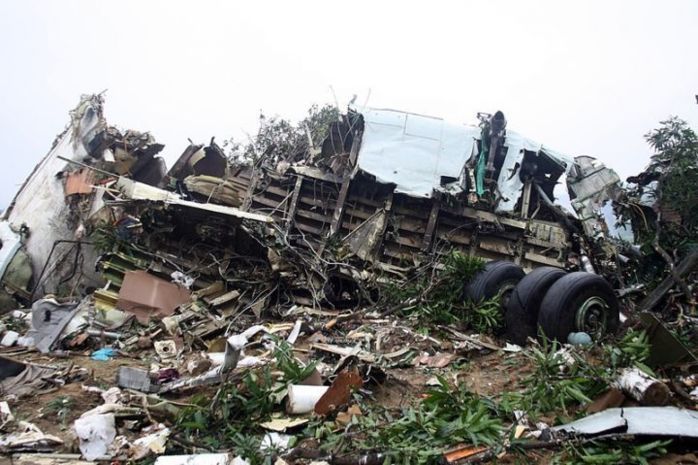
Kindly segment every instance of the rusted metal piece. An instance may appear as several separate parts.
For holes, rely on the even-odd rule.
[[[444,453],[444,459],[446,463],[454,463],[467,458],[473,457],[484,452],[488,450],[488,448],[483,446],[463,446]]]
[[[315,405],[314,412],[319,415],[325,415],[336,410],[347,403],[350,400],[352,392],[362,387],[363,381],[361,376],[356,369],[349,371],[341,371],[330,387],[322,396]]]
[[[620,389],[613,387],[595,399],[594,399],[592,403],[587,406],[586,411],[587,414],[593,414],[607,409],[620,407],[626,399],[626,397]]]

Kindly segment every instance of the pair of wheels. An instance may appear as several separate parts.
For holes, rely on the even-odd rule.
[[[569,334],[573,332],[586,332],[594,339],[598,339],[607,333],[616,329],[619,323],[619,305],[613,289],[605,279],[595,274],[584,272],[576,272],[568,273],[556,267],[540,267],[527,274],[515,263],[504,261],[488,262],[483,271],[474,277],[466,287],[466,298],[478,302],[501,294],[501,307],[505,314],[506,337],[515,344],[524,345],[529,337],[537,337],[539,327],[547,338],[566,342]]]

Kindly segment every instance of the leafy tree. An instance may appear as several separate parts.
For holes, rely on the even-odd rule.
[[[631,221],[635,235],[635,240],[644,248],[644,252],[649,253],[658,246],[665,250],[683,252],[686,247],[695,245],[698,239],[698,159],[698,137],[685,121],[673,117],[660,123],[660,127],[646,134],[646,140],[655,152],[651,157],[649,166],[640,174],[627,179],[631,184],[626,193],[626,198],[620,202],[623,218]]]
[[[339,112],[337,108],[328,104],[321,106],[314,104],[308,110],[306,117],[296,124],[278,116],[268,116],[261,112],[259,118],[259,128],[256,134],[245,145],[231,138],[225,141],[223,145],[229,158],[233,162],[255,164],[263,159],[265,163],[274,164],[283,160],[291,162],[303,160],[311,153],[311,139],[313,147],[319,148],[328,133],[328,129],[330,122],[339,120]]]

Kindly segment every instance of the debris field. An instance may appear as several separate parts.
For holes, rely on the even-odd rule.
[[[259,132],[245,145],[232,140],[189,145],[169,169],[161,155],[163,148],[150,133],[116,128],[105,121],[103,95],[85,95],[71,112],[68,125],[19,189],[0,222],[0,462],[14,464],[154,463],[158,465],[568,463],[698,464],[698,385],[696,287],[698,268],[698,137],[683,121],[672,118],[646,136],[654,153],[645,171],[623,182],[613,170],[591,156],[570,157],[512,131],[503,113],[477,114],[478,125],[452,124],[438,118],[386,109],[314,107],[300,124],[263,116]]]

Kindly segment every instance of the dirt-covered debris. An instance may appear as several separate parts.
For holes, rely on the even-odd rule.
[[[72,113],[71,123],[21,189],[2,223],[3,306],[0,357],[0,451],[14,462],[49,460],[163,463],[307,464],[472,463],[644,463],[689,455],[695,448],[695,432],[641,426],[643,414],[669,422],[695,418],[698,399],[696,364],[692,192],[678,189],[695,171],[696,136],[685,124],[673,119],[648,136],[657,153],[649,169],[624,187],[614,172],[590,157],[568,157],[510,131],[502,113],[480,116],[480,126],[459,128],[437,119],[395,111],[315,108],[300,125],[268,117],[252,144],[191,144],[168,172],[156,155],[162,148],[151,135],[107,126],[100,96],[86,96]],[[619,241],[602,213],[612,206],[635,233],[631,241]],[[554,202],[553,188],[565,172],[575,213]],[[633,407],[632,423],[615,410]],[[398,154],[414,157],[398,165]],[[42,192],[33,210],[27,206]]]

